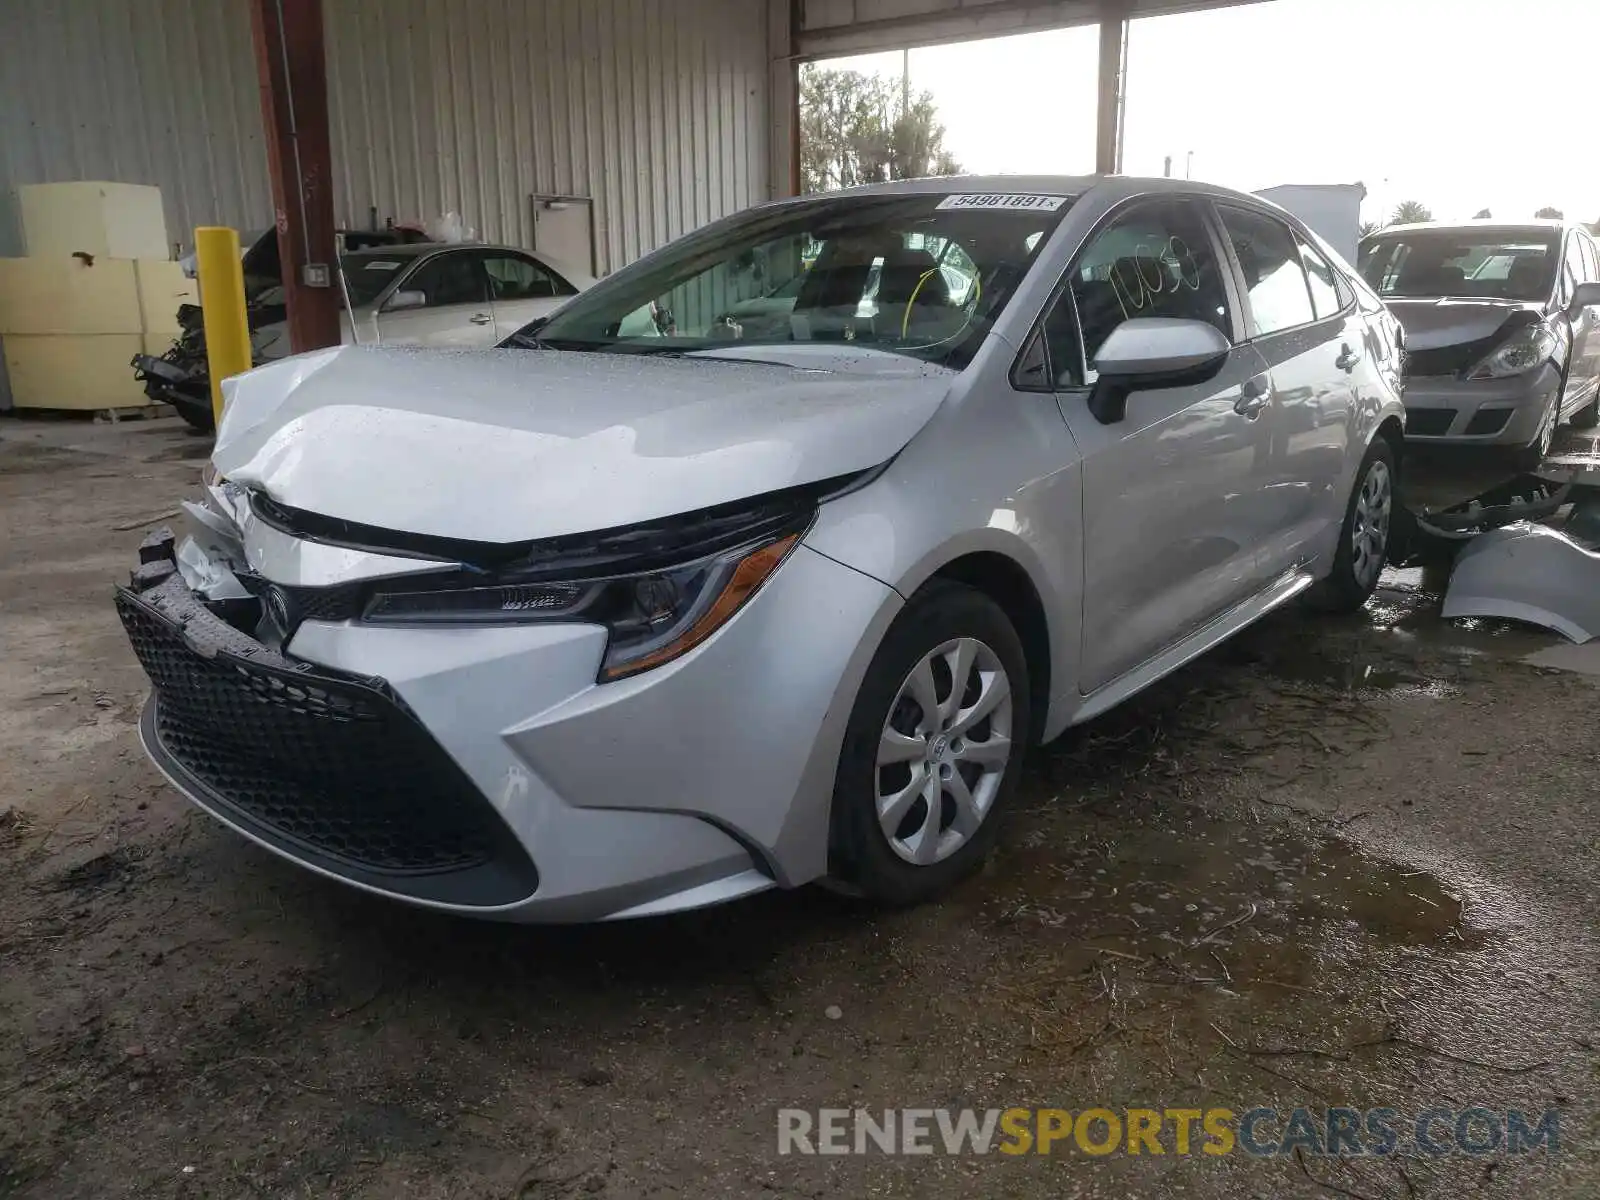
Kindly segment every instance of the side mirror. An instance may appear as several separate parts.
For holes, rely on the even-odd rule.
[[[1204,382],[1217,374],[1231,348],[1229,340],[1209,322],[1174,318],[1135,318],[1118,325],[1098,350],[1093,365],[1099,376],[1088,400],[1091,413],[1103,424],[1112,424],[1125,419],[1127,397],[1134,390],[1188,385]]]
[[[1600,306],[1600,282],[1586,282],[1578,284],[1575,289],[1567,310],[1570,315],[1576,316],[1581,309],[1591,306]]]
[[[384,311],[398,311],[425,307],[427,303],[426,293],[420,290],[402,290],[394,293],[384,307]]]

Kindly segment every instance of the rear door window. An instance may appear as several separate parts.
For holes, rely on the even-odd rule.
[[[1250,315],[1248,326],[1251,336],[1263,336],[1310,323],[1317,318],[1297,240],[1287,225],[1263,213],[1220,205],[1219,211],[1244,277]]]

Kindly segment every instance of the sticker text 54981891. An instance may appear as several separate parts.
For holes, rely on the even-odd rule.
[[[1014,210],[1054,212],[1067,202],[1067,197],[1058,195],[981,193],[977,194],[955,194],[945,197],[936,207],[941,210],[958,209]]]

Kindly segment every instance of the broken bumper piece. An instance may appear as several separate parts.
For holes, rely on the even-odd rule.
[[[1600,554],[1585,550],[1569,537],[1540,525],[1520,523],[1482,532],[1463,547],[1455,564],[1442,608],[1443,617],[1492,617],[1526,622],[1557,631],[1574,642],[1586,642],[1600,634]]]

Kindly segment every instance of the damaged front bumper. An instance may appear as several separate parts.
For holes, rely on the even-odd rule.
[[[1452,376],[1408,376],[1405,387],[1406,441],[1417,445],[1520,447],[1535,443],[1561,388],[1561,374],[1554,365],[1547,363],[1528,374],[1507,379],[1467,380]]]
[[[203,354],[197,357],[176,343],[165,355],[158,357],[146,354],[135,355],[129,362],[135,373],[135,380],[143,385],[147,397],[154,401],[173,405],[191,423],[209,427],[213,419],[208,368]]]
[[[827,807],[843,724],[843,669],[864,630],[898,603],[886,587],[802,547],[716,636],[675,662],[620,682],[596,684],[607,636],[604,627],[576,622],[467,627],[382,626],[362,621],[351,595],[378,579],[435,570],[441,565],[306,541],[255,520],[238,489],[213,484],[207,504],[189,506],[190,536],[148,542],[131,586],[118,591],[117,610],[154,687],[142,725],[147,752],[170,780],[201,808],[253,841],[311,870],[385,896],[458,913],[520,921],[585,921],[677,911],[813,878],[826,871]],[[799,646],[785,677],[754,688],[748,673],[784,642]],[[855,633],[815,618],[819,593]]]
[[[1549,628],[1580,644],[1600,635],[1600,554],[1585,549],[1565,534],[1536,524],[1521,523],[1483,532],[1465,545],[1457,557],[1443,603],[1443,617],[1491,617],[1521,621]]]

